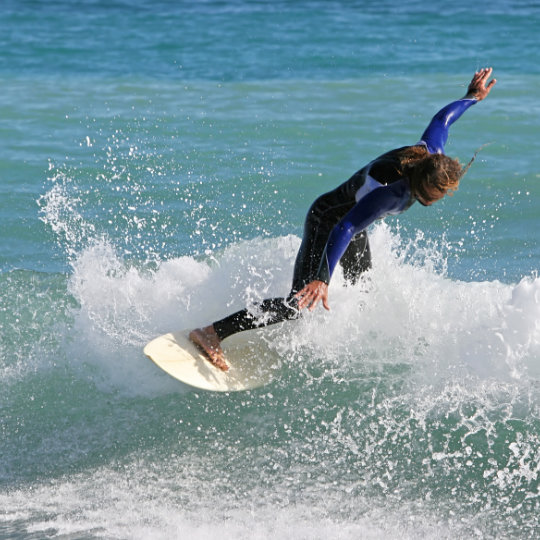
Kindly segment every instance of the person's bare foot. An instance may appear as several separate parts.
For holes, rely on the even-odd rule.
[[[220,344],[220,340],[215,331],[212,325],[205,327],[196,329],[190,332],[189,336],[190,340],[198,346],[206,355],[211,363],[223,371],[228,371],[229,367],[225,360],[224,354]]]

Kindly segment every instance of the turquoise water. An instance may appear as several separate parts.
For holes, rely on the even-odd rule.
[[[540,408],[540,286],[538,128],[540,122],[539,7],[531,2],[445,3],[203,1],[5,1],[0,4],[0,220],[0,381],[0,538],[194,538],[535,538],[539,536]],[[284,363],[280,377],[263,389],[226,395],[193,391],[158,371],[142,354],[142,346],[157,334],[206,323],[258,299],[287,292],[305,213],[314,197],[340,183],[377,154],[416,141],[436,110],[462,94],[475,69],[492,64],[499,82],[487,100],[472,108],[453,126],[447,152],[465,162],[487,142],[456,194],[428,209],[418,206],[371,229],[374,266],[364,282],[350,289],[337,274],[330,289],[331,313],[319,311],[297,322],[266,330],[265,337]]]

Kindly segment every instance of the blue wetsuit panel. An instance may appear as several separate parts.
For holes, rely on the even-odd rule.
[[[424,132],[421,139],[426,145],[430,153],[444,153],[444,147],[447,141],[449,127],[471,106],[478,101],[474,99],[462,99],[453,102],[442,109],[434,116],[426,130]]]

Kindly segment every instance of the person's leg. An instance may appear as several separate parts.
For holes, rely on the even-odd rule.
[[[204,351],[212,363],[226,372],[228,368],[221,345],[222,340],[238,332],[267,326],[288,320],[296,319],[299,315],[299,311],[297,307],[297,301],[293,293],[287,298],[281,298],[267,299],[256,305],[251,309],[244,309],[215,322],[209,326],[193,330],[189,335],[190,339]]]
[[[363,231],[354,237],[344,254],[340,260],[340,264],[343,270],[344,276],[347,282],[351,284],[356,284],[362,273],[363,273],[371,268],[371,256],[368,237],[366,231]]]
[[[288,320],[292,320],[297,318],[299,313],[297,306],[297,301],[292,293],[288,298],[278,298],[268,299],[256,304],[251,309],[244,309],[213,323],[214,329],[219,339],[222,340],[236,333],[243,331],[271,325]]]
[[[227,337],[239,332],[266,326],[289,320],[296,319],[299,315],[295,294],[315,278],[329,234],[340,216],[336,216],[336,206],[329,205],[325,201],[323,196],[316,201],[309,210],[305,223],[303,239],[295,263],[291,293],[287,298],[276,298],[264,300],[250,309],[244,309],[215,322],[209,326],[195,330],[190,333],[190,339],[205,351],[212,363],[224,370],[227,368],[220,342]]]
[[[214,329],[220,340],[241,331],[272,325],[281,322],[298,318],[299,312],[295,295],[300,290],[308,283],[314,279],[324,250],[331,227],[321,222],[317,210],[319,205],[317,200],[308,213],[305,223],[303,238],[295,263],[291,290],[287,298],[274,298],[265,300],[248,309],[244,309],[213,323]]]

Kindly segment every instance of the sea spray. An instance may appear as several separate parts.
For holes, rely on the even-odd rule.
[[[372,232],[374,266],[354,288],[346,285],[339,270],[330,290],[332,312],[319,311],[296,322],[283,324],[274,334],[287,335],[287,347],[277,339],[276,346],[284,356],[315,354],[316,362],[333,360],[354,370],[358,358],[369,365],[384,362],[411,366],[412,370],[445,380],[450,375],[516,377],[529,367],[535,369],[538,337],[534,332],[538,325],[536,279],[526,279],[515,288],[498,282],[468,283],[449,279],[446,274],[445,240],[435,244],[420,234],[413,240],[405,241],[385,224],[380,224]],[[73,254],[69,291],[78,304],[76,316],[78,331],[95,339],[99,336],[117,346],[140,347],[155,334],[202,325],[268,297],[286,295],[289,289],[293,263],[300,240],[294,236],[272,239],[257,239],[241,242],[197,258],[187,256],[161,261],[134,262],[114,248],[109,239],[84,237],[87,247],[72,250]],[[54,186],[49,201],[55,201],[47,217],[71,245],[79,245],[79,235],[92,228],[80,227],[83,222]],[[58,212],[59,201],[72,213]],[[322,324],[326,330],[321,334],[319,330]]]

